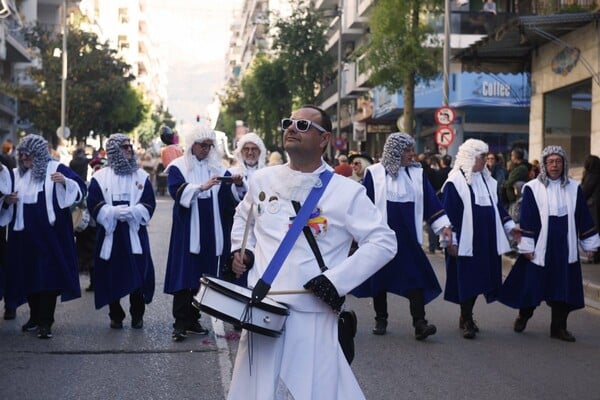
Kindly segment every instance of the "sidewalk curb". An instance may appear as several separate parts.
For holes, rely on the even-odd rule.
[[[600,285],[597,284],[588,280],[584,279],[583,282],[584,295],[586,306],[593,308],[600,311]]]
[[[582,282],[583,286],[584,296],[585,303],[587,307],[593,308],[600,311],[600,285],[596,283],[584,278]],[[502,260],[503,278],[505,278],[511,270],[515,260],[507,256],[502,256]]]

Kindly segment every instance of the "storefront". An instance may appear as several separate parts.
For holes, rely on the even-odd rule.
[[[417,152],[455,154],[459,145],[466,139],[475,138],[483,140],[489,144],[492,151],[507,153],[516,145],[528,146],[528,128],[530,88],[528,74],[492,74],[463,72],[449,74],[449,106],[455,110],[457,117],[452,127],[456,134],[454,140],[448,149],[438,147],[435,141],[436,124],[434,120],[434,111],[442,105],[442,92],[443,82],[442,78],[426,83],[418,84],[415,89],[415,127],[417,146]],[[402,118],[403,95],[398,92],[391,94],[380,88],[374,90],[374,119]]]
[[[580,13],[516,18],[500,30],[502,34],[495,38],[487,38],[475,44],[458,55],[464,68],[479,71],[482,67],[496,71],[531,71],[531,93],[529,123],[529,158],[536,158],[547,145],[560,145],[565,149],[573,165],[580,165],[588,154],[600,154],[600,63],[600,40],[599,13]]]

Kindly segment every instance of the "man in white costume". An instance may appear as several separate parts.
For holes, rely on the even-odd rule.
[[[393,258],[397,247],[394,232],[387,226],[380,213],[367,196],[364,188],[351,180],[334,174],[308,221],[328,270],[323,274],[305,237],[299,237],[271,285],[274,291],[308,288],[309,292],[277,296],[277,300],[288,305],[290,312],[282,335],[277,338],[243,332],[240,341],[228,399],[345,399],[365,399],[338,342],[338,318],[336,310],[341,307],[345,295]],[[249,212],[253,209],[250,233],[243,261],[239,250],[234,252],[232,266],[234,272],[239,275],[248,270],[248,282],[251,287],[260,279],[296,214],[292,204],[293,199],[303,204],[312,188],[321,184],[319,173],[331,169],[321,158],[331,136],[331,122],[326,113],[314,106],[304,106],[282,121],[285,150],[289,153],[290,163],[259,170],[254,173],[248,193],[237,207],[232,234],[232,249],[240,249]],[[347,257],[353,238],[358,242],[359,248],[352,256]]]

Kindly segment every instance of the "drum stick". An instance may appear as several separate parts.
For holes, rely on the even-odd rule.
[[[253,203],[252,203],[249,211],[246,223],[245,228],[243,239],[241,247],[240,252],[242,258],[242,262],[244,256],[248,238],[250,227],[252,221],[253,213]]]
[[[306,294],[311,292],[310,290],[304,289],[297,289],[295,290],[287,290],[273,291],[269,291],[267,295],[269,296],[276,295],[280,295],[299,294]]]

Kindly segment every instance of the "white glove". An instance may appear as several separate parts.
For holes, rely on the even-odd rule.
[[[133,213],[131,207],[124,205],[120,205],[122,206],[118,206],[117,215],[117,219],[120,221],[127,221],[131,219],[133,219]]]

